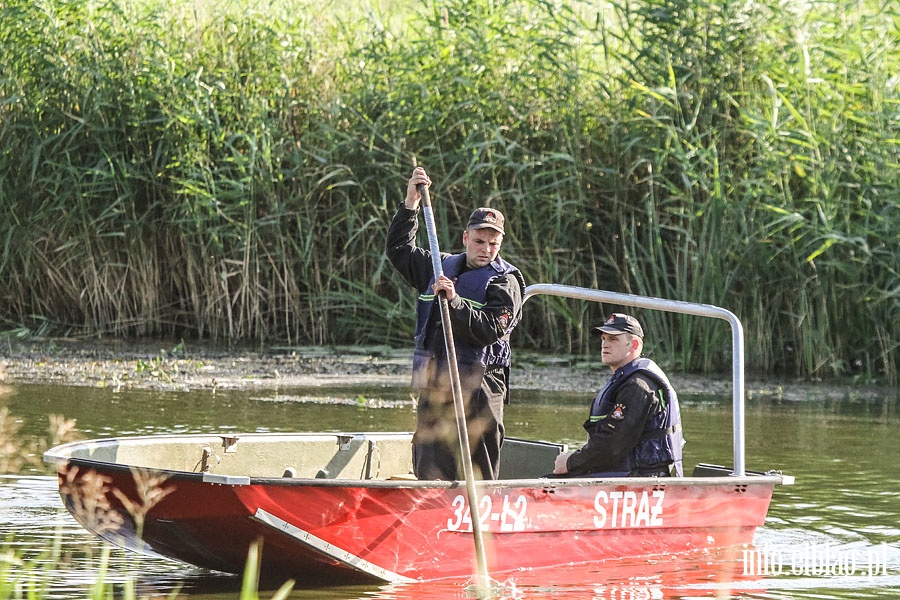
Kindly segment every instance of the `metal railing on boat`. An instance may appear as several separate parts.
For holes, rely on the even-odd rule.
[[[744,350],[743,329],[738,317],[726,309],[712,305],[619,293],[601,290],[554,284],[534,284],[526,287],[524,300],[539,295],[548,295],[597,302],[604,302],[624,306],[722,319],[730,323],[732,336],[732,357],[733,413],[733,432],[734,476],[745,476],[744,395]]]

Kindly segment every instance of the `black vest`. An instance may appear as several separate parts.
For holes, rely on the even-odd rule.
[[[413,387],[433,387],[435,382],[431,376],[436,371],[445,372],[445,365],[433,365],[435,357],[444,357],[444,339],[440,332],[440,311],[435,294],[431,291],[434,280],[433,276],[425,292],[419,295],[417,305],[417,322],[415,334],[415,352],[413,368]],[[487,288],[491,281],[503,275],[514,275],[524,289],[524,280],[517,268],[499,257],[484,267],[463,271],[467,255],[463,253],[445,257],[442,262],[443,274],[454,281],[457,294],[478,308],[485,304]],[[505,335],[491,345],[484,347],[472,346],[461,336],[454,336],[455,350],[461,378],[479,382],[486,367],[493,366],[509,367],[511,352],[509,341],[509,334],[518,322],[513,321],[509,326]]]
[[[617,389],[634,374],[639,372],[654,381],[661,389],[663,396],[659,402],[659,408],[645,426],[639,441],[629,454],[623,458],[622,462],[611,470],[618,475],[640,474],[642,470],[652,470],[674,464],[678,476],[683,476],[682,455],[683,437],[681,431],[680,410],[676,393],[664,372],[652,360],[645,358],[638,358],[614,372],[610,379],[597,395],[592,404],[590,417],[584,424],[585,429],[590,435],[607,419],[614,408],[613,398]]]

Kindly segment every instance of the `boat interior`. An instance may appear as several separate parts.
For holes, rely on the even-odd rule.
[[[206,474],[226,478],[299,478],[369,480],[415,479],[412,473],[412,433],[330,433],[199,435],[179,435],[115,438],[72,443],[56,448],[44,458],[50,462],[65,462],[68,458],[157,470]],[[555,456],[566,449],[565,444],[506,438],[501,455],[500,474],[503,479],[536,478],[552,471]]]

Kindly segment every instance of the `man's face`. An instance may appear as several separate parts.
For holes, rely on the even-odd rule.
[[[601,359],[602,363],[615,370],[626,364],[632,360],[631,354],[634,347],[634,339],[632,335],[625,333],[616,335],[603,332],[601,335]]]
[[[503,234],[496,230],[491,228],[482,228],[463,231],[463,244],[466,250],[466,260],[468,268],[479,268],[485,266],[494,260],[499,253],[503,238]]]

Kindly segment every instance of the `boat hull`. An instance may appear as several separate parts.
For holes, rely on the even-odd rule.
[[[129,467],[73,457],[58,465],[61,495],[67,508],[84,527],[114,544],[220,571],[240,573],[244,567],[249,546],[262,541],[262,576],[314,582],[380,581],[403,582],[465,576],[475,572],[471,518],[464,486],[459,482],[380,481],[212,477],[203,474]],[[527,479],[477,483],[478,514],[484,535],[487,564],[492,575],[512,571],[674,553],[751,543],[755,529],[763,523],[775,485],[781,481],[777,476],[590,479]]]

